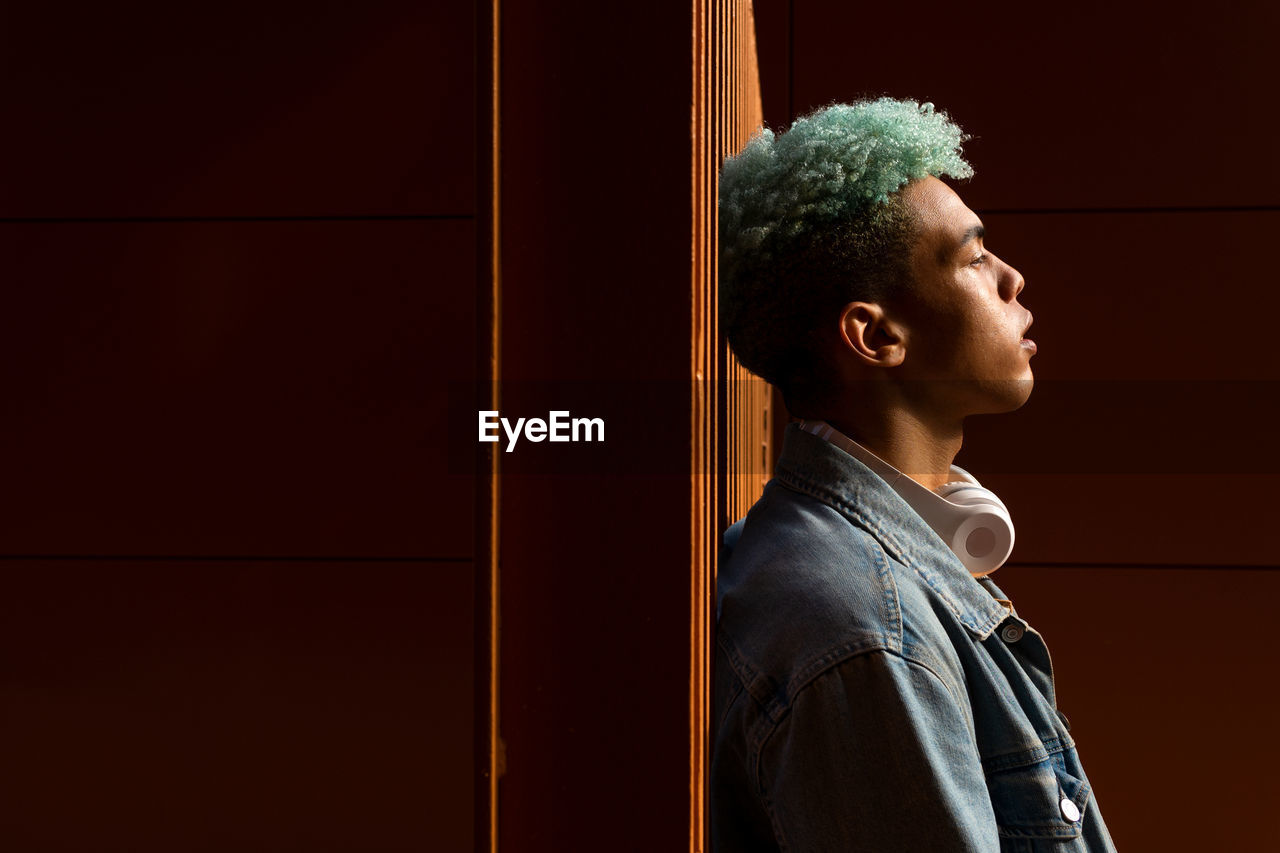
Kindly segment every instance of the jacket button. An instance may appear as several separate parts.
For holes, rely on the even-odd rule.
[[[1013,643],[1018,641],[1024,636],[1024,630],[1021,625],[1015,622],[1011,622],[1002,629],[1001,634],[1002,639],[1008,643]]]
[[[1079,821],[1081,817],[1081,812],[1074,802],[1067,797],[1063,797],[1060,802],[1060,806],[1063,816],[1069,821],[1073,823]]]

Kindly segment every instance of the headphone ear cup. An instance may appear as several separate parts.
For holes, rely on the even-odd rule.
[[[975,512],[962,522],[949,545],[972,575],[983,576],[996,570],[1007,560],[1012,550],[1014,537],[1013,529],[1006,516],[984,509]]]
[[[949,545],[973,576],[981,576],[990,573],[1003,564],[1010,554],[1014,543],[1014,531],[1011,518],[1004,504],[995,494],[984,488],[970,483],[948,483],[938,490],[939,495],[954,505],[964,508],[964,519],[957,528]]]

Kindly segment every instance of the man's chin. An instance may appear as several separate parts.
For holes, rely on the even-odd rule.
[[[983,403],[979,409],[971,414],[998,414],[1012,412],[1022,407],[1029,400],[1034,384],[1034,378],[1029,375],[1025,378],[984,383]]]

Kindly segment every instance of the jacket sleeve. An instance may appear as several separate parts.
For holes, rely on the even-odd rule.
[[[781,849],[793,853],[932,851],[998,853],[1000,846],[996,823],[964,701],[927,667],[889,651],[878,650],[857,655],[824,672],[798,692],[788,712],[761,747],[758,780]]]

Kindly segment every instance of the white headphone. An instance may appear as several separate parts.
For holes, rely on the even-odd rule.
[[[981,485],[976,478],[958,466],[950,466],[950,474],[957,479],[931,491],[823,421],[803,420],[800,428],[828,441],[858,459],[880,476],[914,509],[960,559],[973,577],[980,577],[995,571],[1008,559],[1014,545],[1014,528],[1008,509],[995,494]]]

